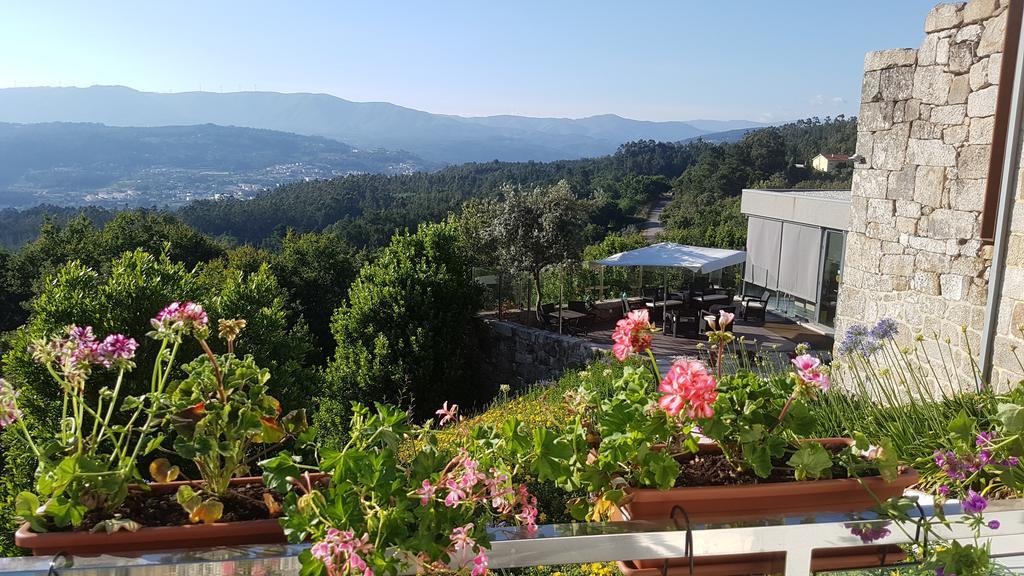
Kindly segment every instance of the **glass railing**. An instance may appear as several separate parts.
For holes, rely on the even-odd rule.
[[[734,555],[760,555],[753,559],[769,564],[753,564],[792,576],[808,574],[815,570],[872,568],[906,561],[898,546],[922,539],[919,518],[932,516],[933,511],[925,506],[901,523],[879,520],[871,514],[830,514],[775,517],[723,524],[695,524],[687,527],[684,514],[662,523],[636,522],[543,525],[532,531],[524,528],[492,528],[491,570],[544,565],[573,565],[647,558],[644,564],[633,563],[623,566],[637,576],[689,573],[691,561],[698,566],[725,561],[738,561]],[[56,576],[115,574],[133,576],[236,574],[258,576],[296,575],[300,567],[297,558],[304,545],[238,547],[90,557],[66,556],[0,559],[0,574],[34,574]],[[998,530],[981,529],[981,542],[991,542],[993,559],[1011,569],[1024,567],[1024,500],[991,501],[984,517],[1000,522]],[[968,527],[956,525],[937,528],[930,545],[952,540],[974,542],[974,533]],[[958,504],[946,504],[945,514],[952,519],[960,516]],[[749,561],[750,556],[738,560]]]

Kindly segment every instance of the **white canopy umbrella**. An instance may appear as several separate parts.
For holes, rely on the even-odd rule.
[[[668,242],[663,242],[641,248],[619,253],[593,263],[605,266],[628,266],[670,268],[684,268],[698,274],[706,274],[745,262],[747,252],[735,250],[684,245]],[[665,313],[665,300],[663,296],[663,317]]]

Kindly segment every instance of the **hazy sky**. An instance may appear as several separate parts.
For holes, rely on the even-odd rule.
[[[653,120],[709,118],[767,120],[856,113],[865,51],[920,45],[925,15],[936,0],[728,0],[617,0],[394,1],[146,0],[4,0],[0,5],[0,87],[117,84],[150,91],[239,91],[324,92],[355,101],[385,101],[432,112],[471,115],[507,114],[578,117],[606,113]]]

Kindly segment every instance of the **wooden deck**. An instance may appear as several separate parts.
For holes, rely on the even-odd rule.
[[[775,353],[782,355],[792,352],[798,344],[805,342],[809,344],[811,350],[819,352],[822,356],[829,357],[833,346],[834,338],[819,333],[790,320],[769,313],[765,323],[747,322],[737,317],[734,329],[737,343],[742,342],[747,351],[765,354]],[[689,338],[681,336],[675,337],[669,334],[658,333],[654,335],[652,342],[652,350],[660,365],[667,366],[677,358],[703,359],[707,358],[706,341],[703,337]],[[597,344],[611,348],[614,323],[604,323],[595,327],[585,338]]]

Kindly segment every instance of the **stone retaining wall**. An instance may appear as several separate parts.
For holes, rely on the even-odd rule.
[[[905,341],[919,335],[949,339],[960,375],[971,378],[969,355],[978,353],[987,294],[991,249],[980,242],[980,218],[984,198],[1009,0],[972,0],[965,4],[939,4],[925,17],[926,38],[920,48],[873,52],[866,55],[856,152],[867,160],[856,166],[853,179],[851,213],[836,327],[840,338],[851,323],[871,323],[885,316],[896,320]],[[1004,336],[996,353],[1000,380],[1020,378],[1020,368],[1008,357],[1010,341]],[[1024,249],[1010,260],[1022,269],[1008,278],[1004,298],[1024,298]],[[1018,312],[1024,322],[1024,306],[1011,303],[999,331],[1008,334],[1012,315]],[[927,342],[929,355],[938,358],[946,346]],[[1024,232],[1023,209],[1017,211],[1016,232]],[[1024,236],[1018,234],[1011,246],[1024,247]]]
[[[606,349],[584,339],[529,327],[511,322],[489,319],[484,321],[485,327],[482,344],[483,360],[483,377],[495,385],[507,384],[513,387],[523,387],[540,381],[557,379],[566,369],[584,366],[606,354]]]

